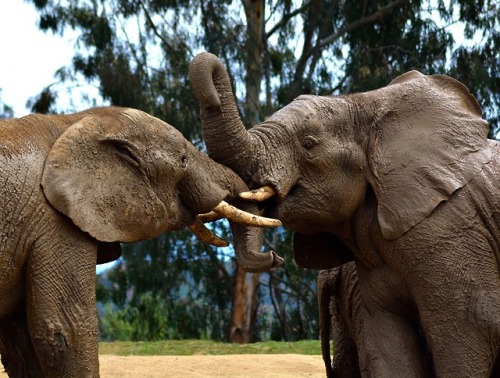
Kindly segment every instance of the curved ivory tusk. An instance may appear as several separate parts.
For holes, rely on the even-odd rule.
[[[272,186],[268,185],[267,185],[260,188],[245,192],[240,193],[239,196],[244,199],[253,201],[258,202],[262,202],[276,195],[276,191]]]
[[[265,227],[278,227],[282,225],[280,220],[275,219],[267,218],[252,214],[244,211],[235,207],[224,201],[222,201],[214,207],[213,211],[222,215],[229,220],[239,224],[250,226]]]
[[[214,211],[210,211],[210,212],[202,214],[197,215],[197,218],[201,220],[203,223],[212,222],[220,219],[225,217]]]
[[[200,239],[204,242],[217,247],[226,247],[230,244],[227,241],[215,235],[212,231],[208,229],[200,219],[196,218],[195,222],[187,227]]]

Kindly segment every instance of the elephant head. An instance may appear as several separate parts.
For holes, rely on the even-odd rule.
[[[179,131],[162,121],[138,110],[119,108],[98,108],[65,117],[66,128],[51,147],[45,162],[41,182],[45,196],[52,206],[71,219],[73,223],[106,246],[116,242],[131,242],[152,238],[164,232],[189,227],[204,240],[219,246],[228,245],[225,241],[218,238],[205,228],[198,215],[214,210],[219,217],[228,217],[235,233],[245,238],[259,240],[259,232],[254,226],[274,225],[278,224],[254,214],[258,212],[256,205],[246,206],[247,214],[224,201],[238,202],[237,194],[247,186],[232,170],[214,162],[185,139]],[[238,261],[250,270],[260,271],[272,269],[281,263],[273,252],[263,254],[258,251],[248,251],[242,243],[234,245]],[[110,260],[100,255],[98,261]],[[106,248],[100,248],[100,253],[105,253]]]
[[[489,149],[484,149],[489,125],[482,119],[479,105],[464,85],[445,75],[426,76],[415,70],[400,76],[385,87],[374,91],[346,96],[301,96],[250,130],[246,130],[240,119],[228,75],[221,61],[213,54],[202,53],[193,60],[189,69],[192,85],[200,102],[203,133],[210,157],[237,172],[253,190],[264,185],[276,194],[266,202],[266,214],[277,217],[286,226],[295,231],[294,250],[296,261],[304,267],[327,269],[346,261],[352,248],[346,244],[354,217],[368,196],[375,196],[376,205],[374,222],[378,222],[383,237],[388,240],[397,239],[431,214],[438,205],[471,180],[491,158]]]

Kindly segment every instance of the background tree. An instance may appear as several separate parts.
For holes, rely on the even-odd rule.
[[[80,33],[73,62],[56,73],[62,83],[81,79],[96,82],[103,98],[113,104],[139,108],[176,126],[192,141],[202,147],[197,106],[187,76],[189,62],[198,51],[207,50],[219,56],[227,66],[237,95],[242,116],[248,126],[258,122],[300,94],[311,93],[324,95],[364,91],[385,85],[396,76],[411,69],[417,69],[427,73],[449,73],[465,83],[479,100],[491,125],[491,135],[495,135],[499,126],[500,78],[499,74],[500,14],[496,0],[367,0],[353,2],[336,0],[240,0],[73,0],[31,0],[40,12],[40,29],[61,33],[68,27]],[[265,242],[287,258],[287,266],[271,275],[248,275],[229,264],[222,264],[221,252],[196,244],[187,233],[166,234],[157,240],[127,247],[122,265],[108,277],[116,289],[109,291],[121,317],[112,321],[126,321],[132,328],[130,337],[182,337],[181,333],[198,336],[222,337],[220,331],[207,330],[195,318],[189,320],[196,331],[189,331],[170,315],[184,311],[193,315],[215,304],[221,320],[231,312],[231,322],[216,328],[230,330],[229,340],[243,342],[254,340],[266,333],[278,339],[317,337],[314,288],[315,272],[302,271],[292,262],[290,235],[282,230],[269,232]],[[52,87],[46,89],[33,104],[33,108],[52,111],[58,95]],[[267,303],[274,310],[272,326],[266,320],[263,303]],[[149,325],[139,323],[141,317],[151,319]],[[191,288],[181,295],[178,289],[184,285]],[[226,225],[220,223],[219,228],[227,233]],[[208,307],[198,307],[204,299]]]
[[[1,96],[2,90],[0,87],[0,119],[5,118],[11,118],[13,115],[13,111],[12,107],[8,105],[3,102]]]

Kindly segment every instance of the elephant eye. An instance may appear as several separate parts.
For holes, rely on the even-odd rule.
[[[307,136],[303,139],[302,143],[302,147],[308,150],[312,149],[314,147],[319,144],[319,140],[316,138],[312,136]]]
[[[118,155],[130,163],[131,163],[136,167],[140,165],[140,161],[130,148],[125,142],[121,141],[113,140],[114,141],[110,141]]]
[[[181,158],[181,166],[182,168],[186,168],[188,164],[188,157],[185,155],[184,154]]]

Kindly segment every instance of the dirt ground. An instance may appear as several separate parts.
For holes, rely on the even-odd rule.
[[[134,356],[126,356],[100,355],[100,373],[102,378],[130,378],[197,377],[265,377],[270,378],[303,377],[326,377],[321,356],[309,356],[293,354],[267,355],[253,355],[233,355],[211,356],[206,355],[188,356],[148,356],[144,357]],[[5,378],[8,376],[1,370],[0,378]]]

